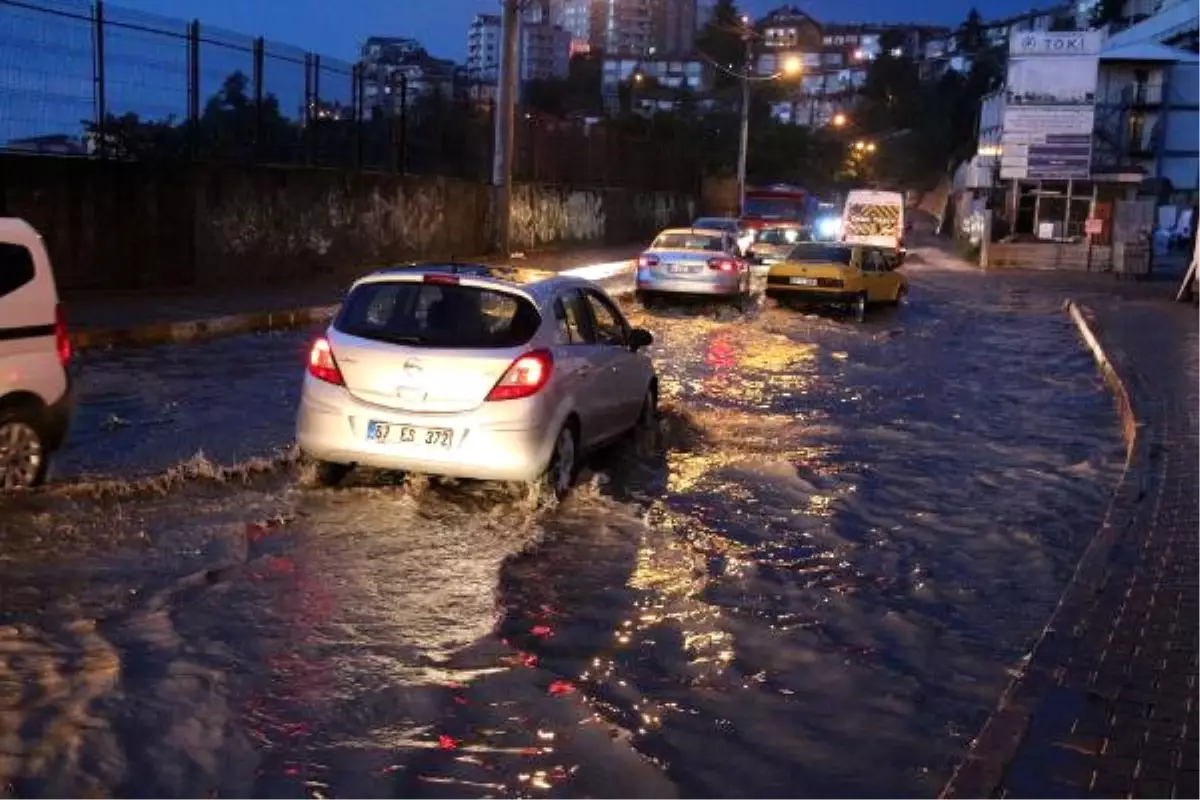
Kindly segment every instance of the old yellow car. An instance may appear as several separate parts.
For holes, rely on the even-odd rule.
[[[853,244],[812,242],[798,244],[785,260],[771,265],[768,275],[766,292],[768,297],[777,299],[782,303],[800,305],[824,305],[846,307],[861,321],[869,304],[896,304],[907,292],[907,280],[898,270],[899,258],[883,249]]]

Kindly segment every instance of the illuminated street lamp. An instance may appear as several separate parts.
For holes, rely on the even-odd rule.
[[[867,152],[871,153],[875,152],[876,148],[876,144],[872,142],[868,142],[866,146]]]
[[[843,113],[839,112],[834,115],[832,119],[832,124],[836,127],[843,127],[847,124],[848,120],[847,116]]]
[[[860,140],[854,143],[854,148],[859,151],[865,150],[867,146],[865,142]]]
[[[744,212],[749,131],[750,85],[752,81],[771,81],[783,78],[793,78],[800,75],[804,68],[803,62],[799,56],[791,55],[784,58],[778,71],[771,75],[755,76],[749,74],[753,60],[750,35],[746,35],[745,53],[746,73],[728,72],[741,80],[742,86],[741,121],[737,169],[738,214]]]

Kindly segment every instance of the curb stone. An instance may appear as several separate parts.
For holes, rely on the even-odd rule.
[[[1039,723],[1033,718],[1041,701],[1052,693],[1063,693],[1058,702],[1072,702],[1059,687],[1057,671],[1074,640],[1073,622],[1103,586],[1108,559],[1118,539],[1135,521],[1132,510],[1143,497],[1139,466],[1145,462],[1146,444],[1134,412],[1128,387],[1100,342],[1087,309],[1068,299],[1063,306],[1095,359],[1099,369],[1115,400],[1127,454],[1121,475],[1097,533],[1087,545],[1057,605],[1017,674],[1001,694],[997,706],[948,779],[938,798],[995,797],[1006,781],[1006,772],[1024,739]],[[1058,793],[1044,796],[1069,796],[1070,787],[1057,786]]]
[[[243,334],[288,330],[327,323],[338,310],[340,303],[334,303],[266,312],[259,311],[178,322],[152,323],[135,327],[71,331],[69,335],[73,348],[78,351],[110,347],[145,346],[190,342]],[[504,271],[518,281],[527,282],[560,274],[565,275],[625,262],[614,262],[610,265],[592,265],[560,272],[519,268],[509,268]],[[615,298],[632,293],[632,289],[622,288],[608,292]]]

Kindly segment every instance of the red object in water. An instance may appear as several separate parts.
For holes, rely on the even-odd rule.
[[[549,637],[553,635],[553,629],[546,625],[536,625],[531,628],[531,634],[540,637]]]
[[[549,694],[559,696],[576,692],[576,687],[569,682],[561,680],[556,680],[551,683],[548,688]]]
[[[438,745],[441,750],[453,750],[458,748],[461,743],[453,737],[443,734],[438,736]]]

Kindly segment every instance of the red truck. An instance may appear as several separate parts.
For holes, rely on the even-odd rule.
[[[814,200],[806,190],[800,187],[781,184],[770,185],[772,186],[747,188],[740,220],[743,229],[757,230],[766,227],[777,227],[785,225],[795,225],[807,230],[811,225]]]

